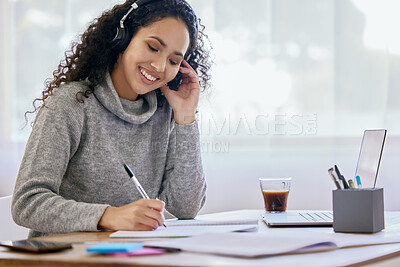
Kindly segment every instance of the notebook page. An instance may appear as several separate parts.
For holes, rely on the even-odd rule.
[[[185,220],[169,220],[165,221],[166,226],[197,226],[218,225],[243,225],[254,224],[254,225],[258,224],[258,219],[248,218],[244,218],[246,219],[232,219],[210,220],[199,219]]]
[[[139,238],[162,237],[185,237],[199,235],[207,233],[223,233],[237,231],[243,231],[251,229],[257,226],[255,225],[218,225],[196,226],[188,226],[182,225],[184,226],[175,226],[164,228],[166,227],[159,227],[153,231],[118,231],[110,235],[111,238]]]

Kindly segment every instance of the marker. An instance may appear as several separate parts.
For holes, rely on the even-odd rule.
[[[355,186],[352,179],[349,179],[348,182],[350,188],[355,188]]]
[[[123,164],[126,171],[131,178],[135,184],[136,188],[137,188],[141,195],[144,199],[150,199],[146,192],[145,192],[143,188],[132,171],[128,165],[124,163],[125,164]],[[163,225],[166,229],[166,225],[164,224]]]
[[[333,173],[333,168],[328,169],[328,172],[335,184],[337,188],[338,189],[340,189],[338,190],[342,189],[339,182]]]
[[[363,188],[362,187],[361,181],[359,176],[356,176],[357,187],[359,188]]]
[[[334,165],[335,171],[338,177],[342,182],[343,183],[344,189],[349,189],[349,187],[343,175],[341,175],[341,174],[337,166],[338,165]]]

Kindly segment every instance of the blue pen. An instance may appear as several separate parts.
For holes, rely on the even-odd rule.
[[[359,188],[363,188],[362,187],[361,181],[359,176],[356,176],[357,187]]]

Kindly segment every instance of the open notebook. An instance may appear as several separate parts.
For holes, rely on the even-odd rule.
[[[169,220],[165,221],[166,228],[160,227],[153,231],[118,231],[110,235],[111,238],[141,238],[164,237],[183,237],[194,236],[209,233],[221,233],[243,231],[257,231],[258,219],[252,218],[244,218],[242,219],[231,219],[209,220],[205,219],[183,220]]]

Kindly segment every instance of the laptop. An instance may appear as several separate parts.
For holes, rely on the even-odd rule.
[[[362,183],[362,188],[375,188],[380,164],[387,132],[387,130],[366,130],[364,133],[358,160],[356,169],[355,173],[355,177],[359,176]]]
[[[287,211],[280,213],[266,213],[263,215],[263,219],[266,224],[271,227],[278,226],[333,226],[333,215],[332,211]]]
[[[362,188],[374,188],[375,186],[384,145],[386,137],[387,130],[365,130],[362,141],[356,169],[355,176],[359,176],[362,182]],[[333,226],[333,211],[288,211],[281,213],[265,213],[263,216],[263,220],[269,227],[296,226]]]

